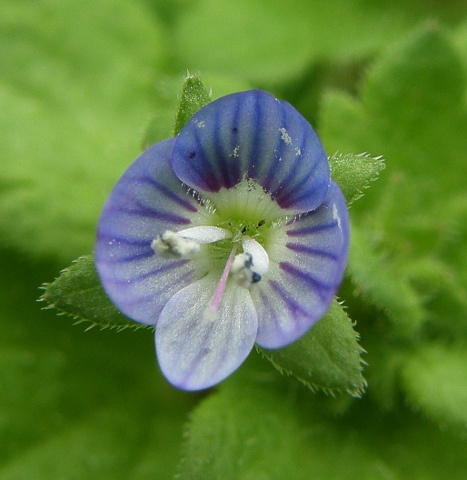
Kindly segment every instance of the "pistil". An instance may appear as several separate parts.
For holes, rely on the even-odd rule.
[[[228,277],[232,267],[235,257],[236,247],[232,248],[217,286],[210,304],[207,308],[204,313],[204,318],[210,320],[214,320],[217,318],[219,309],[224,291],[226,286]]]

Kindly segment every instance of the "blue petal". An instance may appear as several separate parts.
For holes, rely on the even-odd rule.
[[[173,385],[185,390],[199,390],[213,386],[235,371],[249,354],[254,344],[258,325],[256,312],[250,295],[247,290],[236,285],[227,285],[221,304],[217,319],[204,314],[214,292],[218,279],[208,276],[179,291],[164,307],[157,325],[155,338],[157,356],[162,372]]]
[[[311,211],[318,207],[324,199],[329,185],[329,168],[326,155],[318,137],[308,122],[287,102],[279,101],[264,91],[253,90],[223,97],[207,105],[197,112],[179,134],[174,147],[172,165],[177,176],[188,185],[205,194],[216,192],[223,188],[231,188],[246,178],[254,179],[275,199],[280,207],[292,213]]]
[[[151,242],[156,236],[168,229],[175,230],[189,226],[199,207],[196,201],[173,173],[169,161],[174,142],[173,138],[157,144],[148,149],[127,169],[114,188],[104,207],[99,221],[95,251],[95,263],[104,288],[111,299],[122,312],[134,320],[148,324],[155,324],[164,305],[175,293],[195,279],[192,263],[185,260],[160,258],[152,251]]]
[[[265,348],[279,348],[293,342],[301,336],[325,314],[341,282],[346,265],[349,242],[349,221],[345,200],[338,186],[332,181],[325,202],[316,211],[307,213],[286,225],[282,232],[275,232],[273,242],[268,248],[270,259],[270,268],[268,273],[251,293],[258,313],[259,325],[256,343]]]

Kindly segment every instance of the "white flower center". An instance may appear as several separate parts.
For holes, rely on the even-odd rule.
[[[191,259],[200,253],[200,245],[215,243],[219,241],[232,238],[233,234],[229,230],[213,226],[198,226],[175,232],[167,230],[152,241],[151,246],[155,253],[163,257],[178,257],[184,259]],[[269,257],[266,251],[259,242],[248,236],[244,236],[241,243],[244,252],[235,255],[236,246],[232,248],[233,255],[232,260],[227,273],[231,273],[237,284],[247,288],[261,280],[261,277],[266,274],[269,268]]]
[[[159,235],[152,241],[151,246],[155,253],[160,256],[192,260],[199,278],[211,272],[222,272],[212,298],[204,314],[205,320],[215,320],[228,282],[246,289],[252,289],[269,272],[269,256],[265,248],[270,244],[272,232],[287,219],[284,212],[263,188],[251,180],[244,180],[231,189],[224,189],[200,199],[206,208],[200,211],[192,220],[194,226],[176,232],[168,230]]]

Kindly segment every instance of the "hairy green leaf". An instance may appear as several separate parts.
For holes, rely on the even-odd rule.
[[[403,278],[400,274],[379,255],[375,252],[370,239],[366,237],[363,230],[354,225],[352,229],[348,271],[352,281],[356,285],[358,294],[365,298],[385,312],[391,321],[394,329],[399,335],[412,336],[419,331],[426,316],[422,306],[421,299],[407,280]]]
[[[186,433],[182,460],[176,478],[180,480],[254,480],[258,479],[279,480],[291,478],[295,480],[324,479],[357,480],[365,479],[378,480],[396,479],[437,480],[448,475],[450,479],[463,480],[467,466],[467,446],[463,441],[441,433],[438,428],[420,420],[403,409],[389,416],[378,414],[366,400],[354,400],[352,409],[342,418],[328,417],[323,410],[323,403],[329,399],[302,391],[280,388],[268,378],[243,368],[239,376],[224,383],[218,392],[202,402],[192,414]]]
[[[173,136],[177,136],[181,130],[192,116],[202,107],[211,101],[211,94],[204,85],[199,76],[188,74],[185,78],[183,82],[181,93],[178,98],[178,107],[177,104],[177,96],[179,85],[179,77],[166,77],[158,83],[157,89],[160,99],[160,104],[148,125],[145,131],[142,144],[143,150],[162,140]]]
[[[434,343],[430,343],[413,352],[405,361],[401,374],[403,384],[410,403],[443,426],[451,426],[467,434],[467,354],[465,345],[449,346]]]
[[[45,291],[41,298],[48,303],[50,308],[55,308],[61,313],[70,315],[80,322],[88,322],[93,326],[98,326],[102,328],[115,328],[120,329],[129,328],[143,328],[147,326],[134,322],[122,314],[112,303],[104,291],[97,273],[92,254],[78,258],[69,268],[62,271],[59,277],[52,282],[44,286]]]
[[[331,170],[331,175],[334,181],[338,183],[349,205],[363,196],[365,189],[369,188],[371,182],[376,180],[381,172],[385,167],[384,161],[381,156],[372,158],[369,154],[344,154],[334,153],[329,159]]]
[[[416,29],[388,48],[368,71],[368,76],[363,80],[360,98],[337,92],[325,94],[322,111],[321,136],[328,150],[353,151],[374,151],[385,156],[387,170],[380,179],[351,210],[353,225],[348,271],[355,287],[353,307],[359,312],[369,312],[368,322],[375,331],[361,332],[373,338],[368,342],[369,360],[368,378],[383,405],[393,408],[402,389],[412,403],[440,422],[461,424],[463,417],[447,405],[444,391],[451,392],[453,404],[462,398],[449,381],[449,364],[455,379],[461,378],[453,360],[458,356],[447,349],[445,363],[434,350],[432,359],[439,358],[439,371],[427,356],[431,349],[430,337],[447,342],[464,342],[466,329],[467,257],[465,253],[466,213],[465,179],[467,175],[467,164],[464,159],[467,148],[466,69],[459,56],[462,28],[458,33],[458,44],[434,21]],[[445,375],[446,388],[437,388],[431,374],[441,377],[441,370]],[[385,313],[376,319],[372,318],[372,303]]]
[[[354,331],[352,323],[340,304],[335,300],[332,304],[327,314],[299,340],[284,348],[273,350],[258,349],[280,371],[288,375],[292,375],[313,390],[320,389],[328,393],[347,392],[354,396],[360,396],[366,384],[365,380],[362,375],[362,361],[360,356],[363,350],[358,343],[358,334]]]

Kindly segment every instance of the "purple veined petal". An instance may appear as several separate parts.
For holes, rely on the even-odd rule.
[[[155,334],[156,350],[160,368],[167,379],[176,387],[186,390],[201,390],[215,385],[236,370],[249,354],[254,344],[258,325],[256,312],[249,291],[234,284],[228,284],[224,293],[217,319],[204,313],[210,302],[219,278],[208,276],[188,286],[173,296],[162,310]]]
[[[174,142],[172,138],[152,146],[133,162],[116,184],[104,207],[99,221],[95,249],[95,262],[103,287],[115,305],[125,314],[136,321],[147,324],[155,324],[164,305],[177,291],[194,281],[194,270],[191,262],[179,259],[169,260],[156,256],[151,247],[151,242],[159,234],[168,229],[173,230],[190,227],[192,218],[197,214],[199,205],[173,173],[169,161]]]
[[[319,138],[304,117],[287,102],[277,100],[266,91],[252,90],[226,96],[212,102],[198,111],[181,131],[175,143],[172,161],[173,168],[178,177],[189,186],[208,195],[224,188],[230,189],[245,178],[255,179],[275,199],[280,207],[292,213],[299,213],[313,210],[319,206],[325,198],[329,183],[329,168],[327,158]]]
[[[349,241],[349,224],[347,208],[344,197],[336,184],[332,182],[324,203],[315,211],[306,214],[286,225],[282,233],[277,232],[273,244],[269,247],[270,267],[268,275],[263,278],[251,292],[258,314],[259,328],[256,342],[261,346],[267,348],[280,348],[298,339],[325,314],[341,282],[347,261]]]

